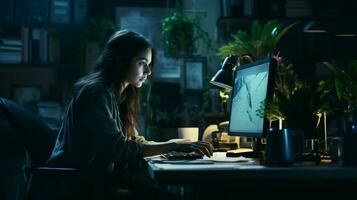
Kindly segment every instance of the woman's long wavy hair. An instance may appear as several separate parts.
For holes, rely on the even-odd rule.
[[[112,88],[114,89],[117,102],[120,112],[120,117],[124,134],[128,137],[133,135],[135,127],[137,124],[137,115],[140,109],[139,102],[139,89],[129,84],[121,94],[119,92],[123,85],[125,79],[128,75],[130,71],[130,65],[135,57],[139,56],[143,52],[149,48],[152,49],[152,60],[150,67],[154,66],[155,52],[150,42],[145,37],[138,33],[126,30],[122,30],[114,33],[105,45],[103,50],[100,55],[95,66],[90,72],[75,83],[74,93],[78,97],[83,91],[96,93],[96,89],[105,88]]]

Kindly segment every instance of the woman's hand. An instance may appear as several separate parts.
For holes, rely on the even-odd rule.
[[[176,151],[185,152],[194,152],[198,153],[202,155],[205,155],[209,157],[213,154],[213,147],[211,143],[200,141],[193,142],[191,141],[177,141],[176,144],[178,144],[178,149],[177,147]]]

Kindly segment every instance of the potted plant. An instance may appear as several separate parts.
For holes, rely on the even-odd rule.
[[[343,112],[354,114],[350,117],[354,117],[356,121],[357,109],[357,61],[351,59],[344,62],[344,66],[338,66],[333,64],[329,62],[323,62],[324,65],[332,71],[335,90],[339,101],[343,104],[341,108]]]
[[[275,49],[278,43],[281,39],[293,26],[299,22],[293,23],[283,28],[280,22],[276,20],[271,20],[266,23],[262,26],[258,21],[254,21],[252,25],[250,36],[247,32],[240,30],[238,31],[232,36],[234,40],[222,46],[219,50],[218,55],[223,58],[231,55],[238,56],[245,55],[247,54],[252,56],[254,60],[258,59],[263,58],[271,54],[275,53]]]
[[[197,44],[199,40],[203,40],[207,45],[207,49],[210,49],[211,45],[208,33],[201,28],[200,23],[198,18],[189,17],[184,15],[182,9],[182,5],[181,1],[177,1],[176,4],[177,5],[176,10],[172,15],[164,19],[162,23],[162,29],[161,34],[165,52],[168,56],[175,57],[185,57],[192,56],[197,50]]]
[[[356,60],[351,59],[346,61],[341,65],[335,65],[329,62],[323,62],[324,65],[332,71],[333,77],[332,81],[327,82],[330,89],[326,93],[325,97],[337,97],[338,100],[333,110],[336,118],[339,131],[342,133],[343,143],[343,164],[347,166],[357,166],[357,99],[357,64]]]
[[[296,74],[293,69],[295,67],[291,64],[286,64],[282,61],[281,57],[275,56],[275,59],[277,59],[277,67],[275,77],[274,90],[272,99],[268,99],[264,102],[261,102],[261,107],[257,112],[260,117],[265,117],[270,121],[270,127],[272,122],[279,120],[280,122],[288,117],[288,115],[292,115],[294,107],[292,105],[299,101],[299,97],[303,91],[307,91],[307,85],[304,85],[298,78]]]

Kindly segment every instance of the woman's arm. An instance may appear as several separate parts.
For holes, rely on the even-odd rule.
[[[213,152],[213,148],[211,144],[206,142],[199,141],[195,142],[187,141],[169,141],[167,142],[153,143],[149,143],[143,144],[143,155],[144,157],[157,155],[165,153],[172,151],[189,152],[196,152],[203,155],[210,156],[211,156]]]

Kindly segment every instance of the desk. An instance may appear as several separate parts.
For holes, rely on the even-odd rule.
[[[352,195],[356,198],[355,190],[357,183],[357,168],[345,168],[338,166],[309,166],[301,164],[288,167],[268,167],[260,165],[256,162],[247,163],[225,163],[203,164],[171,164],[153,163],[149,162],[149,175],[155,180],[164,188],[169,185],[183,185],[185,189],[184,191],[185,199],[222,199],[237,199],[237,195],[241,198],[257,199],[266,198],[270,195],[276,199],[289,199],[289,197],[307,199],[306,197],[330,199],[336,194],[345,196]]]

